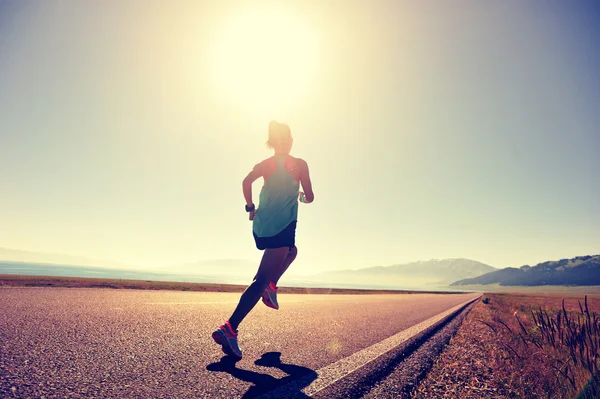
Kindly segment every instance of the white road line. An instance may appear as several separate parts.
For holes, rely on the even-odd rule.
[[[143,304],[150,305],[187,305],[210,304],[238,304],[240,300],[235,300],[231,301],[206,301],[184,302],[146,302]],[[288,300],[287,299],[285,303],[292,303],[301,302],[303,301]]]
[[[189,305],[208,304],[223,304],[234,303],[236,304],[240,301],[199,301],[195,302],[147,302],[144,304],[149,305]]]
[[[304,377],[259,396],[260,399],[269,399],[286,397],[292,397],[293,394],[311,396],[328,387],[347,375],[373,361],[382,355],[396,347],[455,312],[468,303],[475,299],[471,299],[452,308],[415,325],[371,346],[326,366],[316,371],[318,377],[314,380],[314,374]]]

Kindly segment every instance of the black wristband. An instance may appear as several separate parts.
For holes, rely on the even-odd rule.
[[[251,206],[245,205],[245,208],[246,212],[250,212],[255,210],[255,206],[253,203]]]

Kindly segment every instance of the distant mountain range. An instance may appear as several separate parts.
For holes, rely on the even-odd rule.
[[[457,280],[479,276],[497,270],[493,267],[473,260],[458,258],[456,259],[436,259],[389,266],[382,266],[372,267],[355,270],[345,270],[321,273],[310,277],[311,281],[342,283],[349,284],[363,284],[387,286],[395,285],[403,287],[416,287],[447,286]]]
[[[386,266],[371,267],[354,270],[330,271],[308,276],[297,276],[287,273],[282,280],[284,285],[323,287],[331,287],[421,289],[496,284],[507,286],[573,285],[578,286],[600,285],[600,255],[591,255],[541,263],[535,266],[526,265],[519,268],[508,268],[500,269],[472,260],[462,258],[448,259],[438,259]],[[249,283],[257,270],[257,261],[243,259],[224,259],[208,260],[162,268],[142,269],[111,262],[102,261],[76,256],[38,253],[4,248],[0,248],[0,273],[39,275],[90,276],[122,278],[174,281],[189,281],[235,283],[244,284]]]
[[[498,284],[502,286],[531,286],[554,285],[576,285],[581,286],[600,285],[600,255],[590,255],[577,257],[570,259],[562,259],[558,261],[549,261],[532,266],[526,265],[519,268],[513,268],[511,267],[498,270],[476,277],[459,280],[450,285],[454,286]]]

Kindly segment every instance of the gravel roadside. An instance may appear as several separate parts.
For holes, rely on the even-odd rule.
[[[417,387],[421,382],[429,379],[428,374],[441,353],[455,335],[470,312],[480,301],[477,301],[451,320],[427,339],[415,350],[406,356],[391,373],[381,380],[377,382],[363,398],[371,399],[398,398],[410,398],[414,397]]]
[[[451,339],[449,344],[438,357],[426,377],[415,389],[410,397],[419,399],[434,398],[459,398],[463,399],[482,398],[509,398],[520,397],[521,395],[494,375],[492,362],[494,357],[489,354],[497,353],[499,349],[495,343],[496,338],[491,330],[478,320],[490,319],[491,310],[479,300],[465,318],[459,329]]]

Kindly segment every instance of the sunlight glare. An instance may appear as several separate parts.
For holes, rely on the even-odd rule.
[[[224,95],[233,97],[247,106],[259,107],[263,109],[271,109],[283,103],[289,104],[294,102],[307,90],[315,65],[315,42],[311,31],[307,25],[290,13],[278,10],[255,10],[241,13],[223,24],[215,42],[215,65],[216,83]]]

